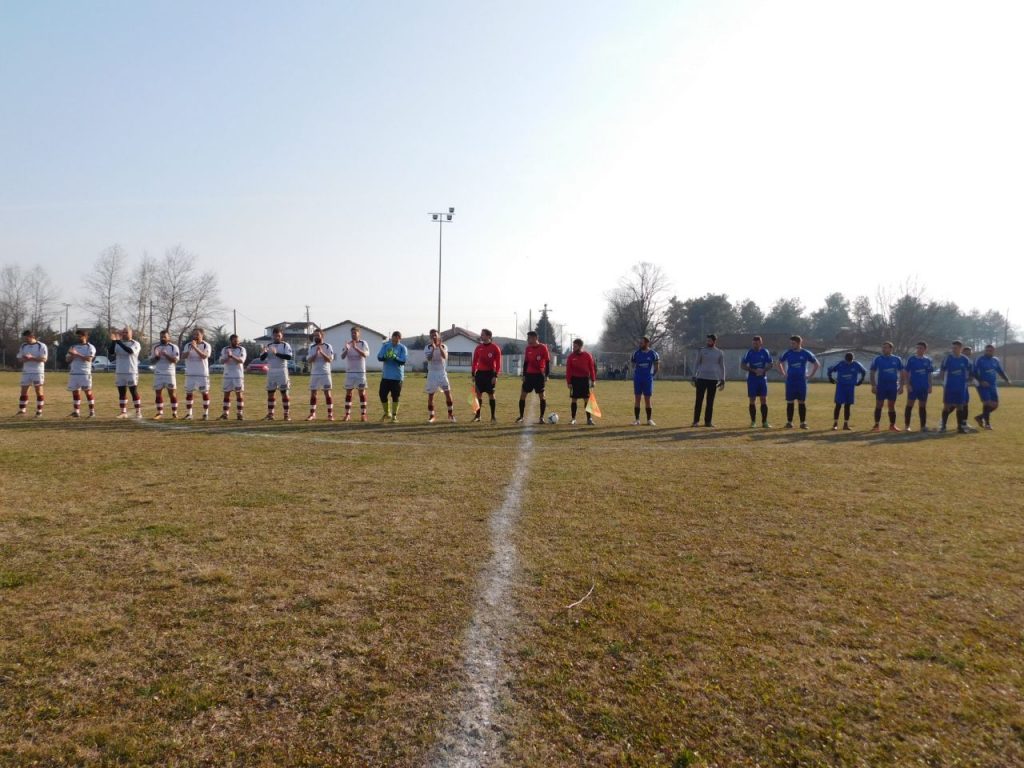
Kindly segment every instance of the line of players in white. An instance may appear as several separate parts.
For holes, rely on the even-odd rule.
[[[185,420],[193,419],[196,391],[200,395],[203,420],[209,420],[211,390],[209,364],[213,350],[198,327],[182,349],[171,341],[168,331],[162,331],[148,358],[153,366],[156,420],[164,419],[166,391],[173,419],[178,419],[177,364],[183,361],[185,368]],[[969,383],[975,379],[984,410],[974,418],[980,427],[991,429],[991,413],[998,408],[997,376],[1010,383],[991,344],[986,346],[984,356],[972,365],[969,349],[957,340],[939,369],[946,375],[940,431],[945,431],[948,416],[955,411],[959,431],[968,431]],[[925,406],[931,390],[932,365],[924,341],[905,363],[893,354],[893,346],[887,342],[871,367],[872,392],[876,395],[875,428],[878,432],[883,404],[888,406],[890,429],[897,432],[895,398],[906,389],[905,429],[909,429],[916,404],[922,431],[928,431]],[[115,382],[119,395],[119,418],[127,419],[130,395],[135,418],[142,419],[142,402],[138,389],[141,348],[130,327],[112,333],[111,353],[115,362]],[[295,355],[280,329],[273,330],[273,341],[262,348],[259,358],[267,363],[267,421],[275,418],[277,392],[281,395],[284,421],[290,421],[290,388],[289,363]],[[84,394],[90,418],[96,416],[92,380],[92,362],[97,353],[83,328],[65,356],[70,368],[67,388],[72,394],[73,410],[68,416],[79,419]],[[337,353],[318,330],[313,333],[306,358],[310,376],[309,422],[317,418],[318,394],[322,392],[329,420],[334,421],[332,365]],[[358,327],[352,327],[351,337],[339,355],[346,361],[344,422],[352,419],[353,392],[358,392],[361,421],[367,421],[367,360],[371,352]],[[26,415],[30,389],[35,389],[37,418],[43,414],[45,370],[49,350],[27,329],[17,357],[22,366],[18,415]],[[244,420],[246,351],[234,334],[218,356],[224,367],[221,421],[229,418],[231,397],[234,393],[237,420]],[[397,331],[377,354],[384,365],[380,396],[385,411],[383,419],[396,421],[406,350]],[[446,367],[448,355],[437,331],[432,329],[426,350],[429,423],[435,421],[434,394],[444,392],[450,422],[456,420]],[[843,429],[849,429],[850,407],[854,402],[853,391],[869,372],[849,356],[829,369],[829,379],[837,385],[833,429],[838,429],[840,408],[844,411]],[[763,426],[767,426],[765,375],[774,362],[755,335],[753,348],[745,355],[752,426],[756,426],[755,402],[760,397]],[[790,394],[792,374],[806,382],[806,368],[790,365],[788,371],[780,365],[787,378],[787,426],[792,426],[794,401],[801,406],[801,426],[806,428],[803,405],[807,392]],[[795,336],[789,355],[804,352],[800,338]],[[807,351],[807,360],[816,372],[818,361]],[[694,426],[698,426],[700,404],[695,409]],[[714,347],[714,335],[709,335],[709,347]]]
[[[199,392],[202,421],[210,418],[211,401],[210,364],[213,350],[201,328],[195,328],[189,341],[180,348],[171,341],[169,332],[164,330],[148,356],[153,368],[153,388],[155,392],[155,421],[165,417],[165,393],[173,419],[179,418],[177,364],[184,363],[185,384],[184,420],[193,420],[196,396]],[[142,400],[139,391],[139,362],[142,349],[129,326],[112,333],[111,353],[115,366],[115,382],[119,395],[119,419],[129,419],[129,401],[138,420],[142,418]],[[291,383],[288,366],[295,353],[280,329],[274,329],[272,342],[262,347],[259,359],[266,362],[267,420],[275,420],[277,393],[281,397],[283,420],[290,421]],[[77,339],[66,354],[69,371],[67,390],[72,394],[71,418],[81,418],[83,396],[88,409],[86,418],[96,417],[91,365],[98,352],[88,339],[88,330],[76,331]],[[332,364],[337,353],[319,329],[313,333],[306,357],[310,394],[308,422],[317,419],[318,396],[322,394],[329,421],[334,419]],[[367,360],[372,351],[355,326],[339,357],[346,363],[343,421],[352,420],[353,394],[358,393],[360,421],[367,422]],[[37,418],[42,416],[45,403],[44,387],[48,348],[27,329],[17,357],[22,366],[18,416],[27,414],[30,390],[35,389]],[[223,395],[221,420],[228,420],[233,394],[237,420],[244,420],[246,351],[234,334],[218,356],[224,367],[222,385]],[[437,390],[445,393],[450,421],[455,421],[450,388],[446,372],[447,349],[434,329],[427,355],[429,421],[435,421],[433,399]],[[385,406],[385,418],[397,422],[397,403],[402,380],[387,379],[387,370],[405,364],[404,348],[397,333],[377,354],[385,364],[385,377],[381,389],[381,399]],[[386,402],[389,394],[394,401],[393,410]]]

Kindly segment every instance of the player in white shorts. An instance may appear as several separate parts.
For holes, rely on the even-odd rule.
[[[172,418],[177,419],[178,403],[176,389],[176,373],[175,366],[180,356],[179,347],[170,341],[169,330],[161,330],[159,343],[153,347],[150,357],[154,367],[154,382],[156,413],[153,418],[157,420],[162,419],[164,411],[163,390],[167,390],[172,410]]]
[[[244,371],[247,354],[246,349],[239,344],[237,334],[232,334],[229,338],[229,345],[221,349],[220,360],[224,366],[223,383],[223,411],[220,420],[227,420],[229,416],[231,393],[236,392],[236,412],[238,421],[244,419]]]
[[[202,420],[209,420],[210,396],[209,359],[212,354],[212,346],[204,340],[204,328],[198,327],[193,330],[192,339],[181,348],[181,359],[185,361],[186,420],[191,420],[193,416],[194,391],[198,390],[201,394],[203,406]]]
[[[361,332],[360,327],[354,326],[351,330],[351,340],[347,342],[341,354],[342,359],[346,361],[345,398],[345,410],[344,421],[349,421],[351,417],[352,395],[353,389],[358,389],[361,415],[359,420],[367,422],[367,394],[366,360],[371,352],[368,343],[360,338]]]
[[[327,407],[328,421],[334,421],[334,414],[332,392],[332,384],[331,365],[335,355],[332,345],[323,341],[323,332],[319,328],[311,335],[312,345],[308,350],[306,359],[309,366],[310,378],[310,411],[307,421],[312,421],[316,419],[317,398],[317,391],[322,389]]]
[[[427,362],[427,373],[426,392],[428,396],[428,423],[434,423],[436,419],[434,405],[434,395],[439,389],[445,393],[449,421],[454,423],[453,401],[446,369],[448,354],[447,346],[443,343],[437,330],[432,328],[429,334],[430,342],[425,349],[425,355]]]
[[[109,355],[115,362],[115,384],[118,390],[120,411],[118,419],[127,419],[127,398],[130,391],[132,397],[136,419],[142,419],[141,397],[138,390],[138,381],[139,371],[138,367],[141,345],[133,339],[133,330],[130,326],[126,326],[120,331],[114,330],[111,334],[112,340],[109,351]]]
[[[260,359],[268,362],[267,385],[267,413],[264,420],[273,420],[275,409],[275,393],[280,389],[283,409],[283,421],[290,421],[290,400],[289,396],[290,382],[288,370],[288,363],[293,357],[293,351],[291,345],[284,341],[282,329],[276,328],[273,332],[273,342],[263,348]]]
[[[22,335],[23,340],[16,358],[22,363],[22,373],[20,381],[20,394],[18,416],[25,415],[27,408],[29,387],[34,387],[36,395],[36,417],[42,417],[44,402],[45,365],[48,359],[48,353],[47,346],[38,340],[32,330],[25,330]]]
[[[80,418],[81,397],[80,392],[85,392],[89,408],[89,418],[93,418],[95,414],[95,402],[92,387],[92,362],[96,355],[96,349],[88,340],[88,331],[80,328],[76,333],[78,341],[69,348],[66,359],[70,366],[69,378],[67,389],[72,393],[73,403],[73,410],[69,417]]]

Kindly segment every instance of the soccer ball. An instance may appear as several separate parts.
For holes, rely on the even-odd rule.
[[[558,413],[551,413],[546,417],[548,423],[553,424],[557,424],[559,421],[559,417]]]

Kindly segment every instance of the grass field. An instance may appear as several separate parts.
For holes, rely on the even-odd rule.
[[[63,375],[49,375],[46,417],[16,419],[17,374],[0,380],[0,765],[416,766],[443,763],[436,748],[465,701],[464,645],[494,545],[493,522],[529,434],[528,462],[510,536],[517,558],[507,599],[513,620],[496,651],[503,663],[493,751],[479,763],[496,766],[1024,766],[1024,520],[1020,499],[1024,430],[1024,390],[1005,389],[994,431],[968,435],[870,434],[870,394],[862,388],[852,433],[831,433],[831,388],[811,386],[809,431],[750,430],[742,383],[731,383],[716,404],[716,430],[690,429],[693,389],[682,381],[657,384],[654,427],[633,427],[630,384],[599,383],[604,417],[596,428],[570,427],[564,387],[554,381],[550,395],[563,423],[526,429],[514,424],[517,382],[499,382],[499,424],[469,424],[466,377],[456,376],[458,424],[426,425],[422,375],[408,380],[400,424],[375,424],[381,408],[373,396],[370,424],[306,423],[262,423],[262,380],[251,377],[246,423],[118,422],[112,374],[97,374],[98,419],[72,422]],[[297,378],[293,416],[305,417],[307,379]],[[781,386],[771,385],[772,422],[782,424]]]

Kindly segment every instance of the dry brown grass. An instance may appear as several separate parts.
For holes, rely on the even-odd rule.
[[[685,384],[659,384],[655,428],[632,428],[627,384],[601,384],[605,420],[595,431],[561,425],[535,432],[535,452],[519,531],[518,638],[506,651],[513,672],[501,765],[1008,765],[1024,763],[1024,559],[1019,484],[1024,394],[1009,391],[992,433],[945,437],[749,431],[738,385],[726,390],[715,432],[687,429],[692,390]],[[0,764],[18,765],[418,765],[427,758],[458,694],[461,636],[470,619],[479,569],[488,556],[487,517],[500,502],[519,442],[509,381],[501,386],[501,425],[424,425],[420,379],[410,382],[401,425],[207,424],[156,426],[114,421],[109,392],[95,422],[70,423],[59,376],[52,376],[47,417],[40,423],[3,417],[0,427]],[[826,390],[812,388],[812,427],[831,424]],[[15,376],[0,374],[0,403],[16,403]],[[260,415],[259,393],[252,393],[249,418]],[[594,584],[594,593],[578,607],[564,610]],[[869,423],[869,404],[861,403],[859,424]]]

